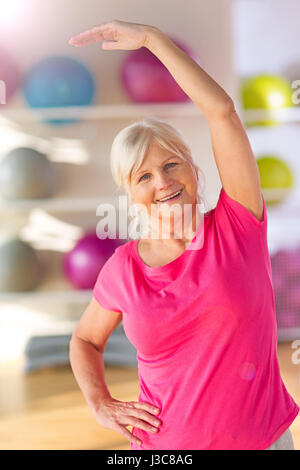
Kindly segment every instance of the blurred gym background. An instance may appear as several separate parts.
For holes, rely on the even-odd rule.
[[[95,229],[101,219],[97,209],[102,202],[117,205],[121,192],[115,185],[110,174],[109,153],[113,138],[120,129],[143,116],[161,117],[181,130],[190,144],[195,159],[206,175],[207,198],[211,207],[215,206],[221,186],[210,143],[209,127],[200,112],[180,89],[162,64],[144,48],[137,51],[104,51],[99,43],[82,49],[71,47],[67,41],[74,35],[97,24],[117,19],[157,26],[167,33],[217,81],[232,97],[243,120],[258,163],[269,219],[268,239],[271,256],[278,328],[278,353],[283,380],[296,402],[300,403],[300,202],[300,157],[299,140],[300,110],[300,56],[297,39],[300,4],[295,0],[213,0],[209,2],[196,0],[180,1],[113,0],[107,3],[89,0],[43,0],[11,0],[1,5],[0,24],[0,393],[0,449],[129,449],[129,442],[117,433],[101,428],[90,413],[69,367],[68,344],[73,330],[90,299],[97,274],[120,241],[98,238]],[[126,338],[121,324],[111,335],[104,355],[107,383],[112,395],[121,400],[137,400],[139,392],[136,351]],[[300,417],[291,426],[296,449],[300,449]]]

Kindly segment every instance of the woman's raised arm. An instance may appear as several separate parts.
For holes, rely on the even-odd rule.
[[[127,50],[147,47],[166,67],[182,89],[199,108],[208,121],[211,133],[212,148],[222,185],[227,194],[243,205],[260,220],[263,214],[263,204],[258,167],[245,130],[237,113],[232,99],[216,81],[211,77],[191,58],[184,51],[177,47],[169,37],[156,27],[115,20],[92,28],[71,39],[69,43],[79,47],[103,41],[102,47],[106,50],[113,50],[120,49]]]
[[[138,49],[142,47],[147,47],[162,62],[172,75],[179,85],[195,104],[199,107],[202,112],[208,119],[213,116],[222,115],[230,110],[233,106],[231,99],[223,89],[191,58],[172,41],[167,35],[157,28],[152,26],[125,22],[115,20],[108,23],[104,23],[94,27],[70,39],[69,44],[73,45],[77,47],[86,46],[96,42],[102,42],[102,48],[106,50],[127,50]]]

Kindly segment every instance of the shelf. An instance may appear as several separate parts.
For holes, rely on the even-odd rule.
[[[117,210],[120,196],[125,196],[125,194],[120,194],[119,196],[79,197],[56,197],[41,199],[8,200],[0,199],[0,213],[21,212],[28,212],[37,208],[42,209],[46,211],[59,213],[64,212],[95,212],[99,204],[112,204]],[[292,191],[288,189],[262,189],[262,192],[266,201],[278,198],[283,200],[282,203],[275,205],[267,205],[268,212],[274,214],[274,216],[296,216],[298,210],[300,210],[298,200],[290,197]],[[288,197],[288,203],[283,199]]]
[[[300,338],[300,325],[299,327],[289,328],[278,328],[277,333],[278,331],[278,341],[283,341],[281,342],[288,341],[293,341]]]
[[[258,121],[263,121],[274,120],[281,124],[288,123],[300,123],[300,106],[294,106],[296,107],[284,108],[275,110],[253,109],[245,110],[241,110],[241,115],[245,124],[251,125],[251,123],[255,123]],[[257,124],[258,127],[263,127],[267,128],[273,126],[262,126]]]
[[[284,204],[285,199],[291,195],[292,189],[290,188],[262,188],[261,190],[265,200],[267,202],[268,202],[273,200],[284,201],[279,204]]]
[[[100,105],[80,106],[70,106],[62,108],[44,108],[34,109],[24,106],[1,106],[1,116],[9,120],[32,121],[39,121],[43,119],[73,119],[94,120],[109,119],[132,118],[140,116],[154,115],[164,117],[204,117],[199,108],[190,101],[181,103],[149,103]],[[273,110],[257,109],[252,109],[244,110],[237,105],[236,107],[238,112],[246,124],[250,124],[262,120],[275,120],[281,123],[300,123],[300,106]]]
[[[65,290],[52,290],[38,291],[18,292],[0,293],[0,303],[10,302],[30,302],[30,304],[43,302],[60,303],[87,303],[91,300],[92,296],[92,290],[77,290],[67,289]]]
[[[62,108],[43,108],[35,109],[17,106],[9,107],[1,107],[1,115],[6,118],[11,120],[32,121],[38,121],[42,119],[65,119],[80,118],[86,120],[115,119],[149,115],[180,117],[203,117],[201,111],[192,102],[176,103],[156,103],[134,104],[106,105],[76,106],[78,107],[71,106]]]
[[[12,201],[0,200],[0,212],[4,213],[8,213],[12,211],[17,212],[26,212],[31,210],[37,208],[52,212],[65,212],[96,211],[99,204],[111,204],[115,207],[117,207],[118,201],[118,197],[112,197],[83,197],[73,198],[69,197],[61,198],[36,199]]]
[[[92,289],[77,289],[73,287],[63,273],[62,264],[62,257],[64,253],[53,251],[49,251],[47,252],[41,252],[42,277],[40,283],[37,288],[29,291],[3,292],[0,292],[0,304],[2,303],[31,304],[68,304],[77,303],[88,304],[92,297]]]

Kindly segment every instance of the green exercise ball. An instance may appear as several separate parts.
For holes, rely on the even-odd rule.
[[[270,204],[276,204],[282,202],[284,198],[288,195],[294,184],[294,179],[292,170],[286,162],[277,156],[271,155],[264,155],[257,158],[257,163],[260,176],[261,187],[266,201]]]
[[[13,292],[34,290],[39,284],[41,277],[41,268],[40,261],[36,252],[30,245],[17,238],[14,238],[4,242],[0,246],[0,292]]]
[[[276,110],[284,108],[293,107],[292,95],[294,91],[292,88],[291,84],[285,77],[265,74],[247,78],[243,81],[241,89],[241,98],[243,106],[245,110],[255,109]],[[253,122],[248,122],[247,126],[259,125],[266,126],[278,124],[278,121],[274,120],[261,120]]]
[[[56,177],[53,166],[45,154],[31,148],[24,147],[20,147],[12,150],[0,161],[0,192],[3,198],[8,200],[25,199],[45,198],[49,197],[54,193],[56,186]]]

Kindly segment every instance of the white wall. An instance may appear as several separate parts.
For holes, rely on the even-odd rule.
[[[254,74],[258,72],[275,73],[284,74],[293,80],[300,77],[299,21],[300,15],[300,2],[296,0],[233,0],[234,36],[234,55],[237,72],[243,76]]]

